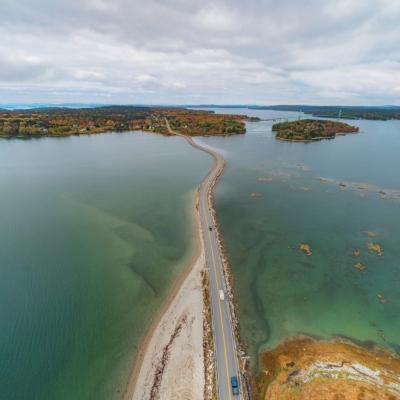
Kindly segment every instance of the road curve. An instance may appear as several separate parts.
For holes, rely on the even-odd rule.
[[[225,165],[225,160],[219,153],[199,145],[194,142],[192,138],[176,132],[171,129],[167,119],[166,124],[170,133],[175,135],[184,137],[188,142],[192,146],[208,153],[214,157],[214,164],[212,168],[200,185],[199,194],[199,206],[200,222],[202,227],[207,266],[209,269],[211,292],[211,302],[213,321],[214,348],[217,377],[217,395],[219,400],[230,400],[239,399],[243,396],[233,396],[231,388],[230,378],[237,375],[239,383],[240,381],[237,360],[236,344],[234,338],[229,305],[227,298],[220,300],[219,294],[219,290],[223,290],[226,293],[221,260],[212,216],[211,193],[212,188],[218,178],[223,172]],[[212,230],[208,229],[211,225]]]

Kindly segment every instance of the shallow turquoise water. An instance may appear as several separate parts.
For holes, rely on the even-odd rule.
[[[212,157],[190,147],[185,140],[138,132],[130,133],[113,133],[91,136],[0,141],[0,398],[10,400],[37,399],[78,400],[119,398],[125,385],[130,362],[141,336],[168,294],[192,252],[193,241],[189,207],[192,193],[212,165]]]
[[[302,333],[316,337],[329,338],[333,335],[345,336],[368,347],[376,343],[400,352],[400,267],[399,263],[400,249],[400,121],[348,121],[360,127],[362,133],[313,143],[291,143],[274,139],[270,122],[248,123],[246,135],[227,138],[201,138],[202,142],[220,149],[227,160],[227,167],[215,191],[215,204],[233,270],[242,331],[254,368],[258,365],[259,350],[276,346],[283,338]],[[298,116],[297,113],[239,110],[263,118]],[[367,248],[368,243],[380,244],[383,252],[382,257]],[[299,243],[309,244],[313,254],[309,256],[299,250]],[[359,261],[367,267],[361,271],[353,266]],[[350,256],[356,249],[361,251],[360,257]],[[362,185],[369,185],[367,189],[358,189]],[[365,232],[372,232],[377,235],[372,237]],[[230,113],[234,110],[215,110]],[[251,198],[250,193],[260,194]]]

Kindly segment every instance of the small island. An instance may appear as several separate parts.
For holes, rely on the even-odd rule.
[[[305,141],[309,142],[317,140],[333,138],[337,135],[343,135],[349,133],[356,133],[359,131],[359,127],[352,126],[345,123],[326,120],[319,120],[306,119],[297,121],[277,123],[272,126],[272,131],[277,131],[275,138],[283,140],[296,141]]]

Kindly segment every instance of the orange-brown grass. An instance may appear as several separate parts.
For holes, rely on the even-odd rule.
[[[382,256],[383,254],[381,246],[377,244],[369,243],[367,245],[369,250],[376,251],[378,254],[378,256]]]
[[[285,341],[274,349],[261,354],[261,362],[263,371],[253,378],[258,392],[256,398],[260,400],[346,400],[370,400],[375,399],[400,400],[400,390],[390,390],[387,385],[394,384],[400,385],[400,358],[387,350],[379,348],[369,351],[349,343],[317,341],[303,337]],[[350,368],[354,365],[361,365],[372,371],[379,371],[383,383],[378,385],[364,378],[360,373],[357,379],[351,379],[345,370],[341,373],[328,370],[323,374],[307,375],[307,381],[303,382],[298,374],[307,372],[317,361],[324,363],[336,363],[341,366]]]
[[[299,244],[299,251],[303,250],[304,251],[307,253],[307,256],[311,256],[312,254],[311,247],[307,244]]]

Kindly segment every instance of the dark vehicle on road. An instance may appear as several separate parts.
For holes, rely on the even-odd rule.
[[[232,378],[231,376],[231,381],[232,391],[233,395],[239,395],[238,384],[237,378],[238,377],[234,376]]]
[[[212,226],[209,226],[209,231],[212,231]]]

